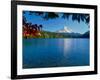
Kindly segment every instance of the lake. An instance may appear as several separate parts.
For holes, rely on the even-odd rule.
[[[23,67],[24,69],[31,68],[39,68],[54,67],[64,67],[79,66],[85,66],[89,65],[89,58],[90,54],[89,54],[90,52],[89,47],[90,43],[89,45],[89,39],[87,38],[82,39],[82,38],[72,38],[68,39],[23,39]]]

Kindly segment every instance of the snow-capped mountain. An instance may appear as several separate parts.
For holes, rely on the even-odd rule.
[[[66,26],[62,29],[55,32],[59,34],[60,34],[66,37],[75,38],[89,38],[89,31],[88,31],[83,34],[75,32],[74,32]]]
[[[65,26],[63,29],[57,31],[57,33],[61,34],[67,37],[80,37],[82,35],[80,33],[72,32],[72,30]]]
[[[65,26],[63,29],[56,31],[59,33],[71,33],[73,32],[69,29],[67,29],[69,28]]]

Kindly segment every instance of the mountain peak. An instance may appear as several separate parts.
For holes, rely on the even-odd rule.
[[[62,33],[69,33],[73,32],[69,29],[68,29],[67,25],[66,27],[65,25],[63,29],[57,31],[57,32]]]

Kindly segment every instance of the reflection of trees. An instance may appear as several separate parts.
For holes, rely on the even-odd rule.
[[[44,44],[44,46],[48,46],[48,39],[23,39],[23,44],[26,46],[31,46],[29,45],[37,46],[41,46],[41,48]]]

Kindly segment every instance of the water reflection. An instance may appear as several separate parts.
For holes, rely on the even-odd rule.
[[[52,67],[70,66],[76,66],[89,65],[89,39],[26,39],[24,40],[23,41],[23,68],[37,68]]]
[[[70,47],[71,49],[71,40],[67,39],[64,39],[63,43],[64,45],[64,53],[63,51],[64,55],[65,56],[69,53],[67,53],[69,49]]]

